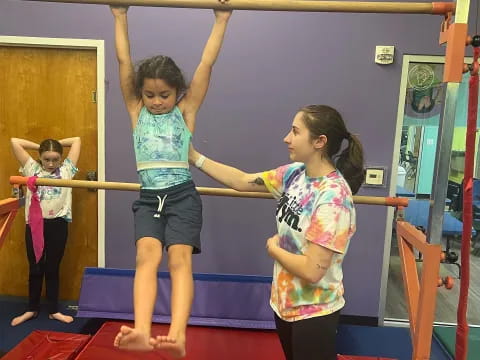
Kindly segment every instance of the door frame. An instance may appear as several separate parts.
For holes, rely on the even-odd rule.
[[[0,36],[0,46],[12,46],[29,47],[52,48],[75,49],[88,49],[96,51],[97,75],[97,159],[98,164],[97,173],[98,181],[105,181],[105,55],[104,40],[63,38],[23,37],[17,36]],[[98,267],[105,267],[105,190],[98,190],[97,195],[97,205],[98,211],[97,224],[98,242],[97,246],[98,252],[97,257]]]

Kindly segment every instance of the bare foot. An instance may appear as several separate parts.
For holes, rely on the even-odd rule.
[[[182,358],[186,356],[185,336],[173,337],[170,335],[166,336],[157,336],[155,339],[151,339],[150,342],[156,349],[160,350],[165,351],[175,358]]]
[[[64,323],[70,323],[74,320],[72,316],[61,314],[63,313],[57,312],[53,314],[49,314],[49,319],[56,320],[57,320]]]
[[[125,326],[122,326],[114,341],[114,346],[121,349],[139,351],[148,351],[153,350],[153,346],[149,342],[149,335],[138,330],[137,329]]]
[[[37,317],[39,313],[31,311],[28,311],[23,314],[19,316],[14,318],[11,322],[11,326],[16,326],[24,322]]]

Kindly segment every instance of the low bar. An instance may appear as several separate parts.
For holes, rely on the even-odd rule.
[[[134,191],[140,191],[140,184],[132,183],[107,182],[80,180],[51,179],[47,178],[36,178],[36,185],[41,186],[53,186],[64,187],[111,190]],[[242,192],[231,189],[223,188],[197,187],[198,192],[202,195],[236,197],[274,199],[270,193],[254,192]],[[363,196],[354,196],[354,203],[359,204],[379,205],[388,206],[408,206],[408,198],[383,197]],[[26,185],[28,177],[16,176],[10,176],[10,184]]]
[[[274,11],[309,12],[332,12],[355,13],[385,13],[408,14],[424,14],[443,15],[455,12],[455,2],[427,2],[413,3],[399,2],[333,1],[295,0],[231,0],[223,4],[216,0],[26,0],[30,1],[86,4],[95,4],[125,6],[139,6],[162,7],[212,9],[251,10]]]

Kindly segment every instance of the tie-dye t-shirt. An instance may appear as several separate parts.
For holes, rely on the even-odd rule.
[[[310,283],[290,273],[275,260],[270,303],[276,314],[285,321],[295,321],[318,316],[328,315],[342,308],[345,303],[344,296],[342,264],[351,237],[355,231],[355,213],[351,189],[338,170],[320,178],[311,178],[306,175],[304,163],[294,163],[263,173],[262,177],[268,189],[278,201],[276,213],[277,229],[280,239],[280,247],[294,254],[303,254],[307,247],[309,241],[333,251],[331,265],[321,280],[316,283]]]
[[[37,192],[39,196],[42,213],[44,219],[63,218],[68,222],[72,222],[72,188],[51,186],[37,186]],[[70,159],[66,157],[61,166],[52,173],[45,171],[39,163],[30,157],[19,171],[25,176],[36,176],[41,178],[62,179],[72,179],[78,170]],[[31,192],[27,188],[25,208],[25,218],[28,223],[29,210],[32,196]]]

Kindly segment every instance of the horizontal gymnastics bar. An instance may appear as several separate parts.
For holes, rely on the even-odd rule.
[[[442,15],[455,12],[455,2],[418,2],[414,3],[404,2],[340,1],[291,0],[231,0],[223,4],[216,0],[26,0],[29,1],[52,2],[66,3],[97,4],[124,6],[146,6],[184,8],[217,9],[248,10],[283,11],[320,12],[370,13],[388,13],[411,14],[431,14]]]
[[[36,184],[40,186],[51,186],[96,189],[115,190],[132,191],[140,191],[140,184],[132,183],[107,182],[80,180],[52,179],[46,178],[36,178]],[[202,195],[236,197],[255,198],[274,199],[270,193],[254,192],[242,192],[231,189],[223,188],[197,187],[198,192]],[[354,203],[359,204],[379,205],[388,206],[408,206],[408,198],[385,197],[363,196],[354,196]],[[28,177],[16,176],[10,176],[10,184],[26,185]]]

